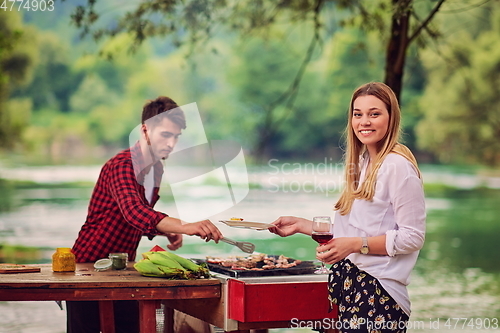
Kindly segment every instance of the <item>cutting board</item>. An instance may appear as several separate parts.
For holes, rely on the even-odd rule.
[[[0,274],[8,274],[23,273],[27,273],[40,272],[41,271],[40,267],[22,265],[18,264],[0,264]]]

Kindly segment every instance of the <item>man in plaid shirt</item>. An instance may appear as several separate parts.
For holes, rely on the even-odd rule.
[[[109,253],[122,252],[128,253],[129,260],[134,260],[141,237],[145,235],[151,238],[157,235],[166,236],[171,243],[167,246],[171,250],[175,250],[182,246],[182,234],[196,235],[207,241],[213,240],[217,242],[222,238],[222,234],[215,225],[208,220],[192,223],[183,223],[178,219],[152,209],[159,198],[158,192],[163,172],[161,160],[166,159],[174,148],[186,124],[184,113],[172,99],[162,96],[145,104],[142,113],[141,138],[134,146],[119,153],[108,161],[103,167],[93,191],[89,205],[87,218],[72,249],[78,262],[94,262],[102,258],[107,258]],[[100,333],[98,303],[93,301],[67,302],[68,320],[68,333]],[[138,305],[136,301],[115,301],[116,332],[138,332]]]

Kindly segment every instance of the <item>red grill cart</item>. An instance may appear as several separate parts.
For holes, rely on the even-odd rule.
[[[213,274],[222,282],[221,299],[187,300],[169,300],[165,305],[208,322],[229,332],[255,329],[312,327],[309,325],[319,325],[323,323],[333,328],[333,321],[337,316],[336,307],[329,313],[329,307],[327,287],[327,275],[316,275],[312,274],[302,275],[256,277],[248,278],[233,278],[218,274]]]

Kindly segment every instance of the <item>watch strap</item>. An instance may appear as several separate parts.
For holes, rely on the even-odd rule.
[[[362,239],[362,246],[360,250],[361,253],[364,254],[368,254],[369,252],[367,237],[361,237]]]

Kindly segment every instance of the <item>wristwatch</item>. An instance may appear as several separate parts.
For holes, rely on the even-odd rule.
[[[368,244],[367,237],[362,237],[362,246],[360,250],[361,254],[367,254],[369,253],[369,249]]]

